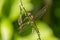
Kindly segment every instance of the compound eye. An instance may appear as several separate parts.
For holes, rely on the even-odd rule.
[[[31,16],[31,13],[28,13],[28,16]]]

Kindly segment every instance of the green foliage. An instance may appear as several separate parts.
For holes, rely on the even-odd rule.
[[[25,25],[22,31],[22,33],[19,33],[20,30],[19,31],[18,18],[20,16],[20,8],[19,5],[20,5],[20,0],[0,0],[0,40],[37,40],[38,37],[36,32],[31,25]],[[51,9],[48,9],[50,12],[48,12],[48,14],[45,16],[41,18],[41,20],[40,19],[39,20],[36,20],[36,24],[40,32],[41,40],[60,40],[59,38],[60,38],[60,0],[53,0],[53,3]],[[34,14],[36,14],[36,12],[41,8],[41,6],[43,6],[44,3],[43,3],[43,0],[24,0],[22,1],[25,8],[26,8],[27,11],[31,11],[32,12],[32,14],[34,13]],[[47,22],[47,20],[49,21]],[[24,11],[23,12],[24,13]],[[49,13],[51,13],[49,14]],[[47,16],[47,15],[49,15]],[[24,16],[24,15],[23,15]],[[25,17],[24,17],[25,18]],[[36,18],[37,19],[37,18]],[[45,21],[44,21],[45,20]],[[25,22],[26,22],[26,21]]]

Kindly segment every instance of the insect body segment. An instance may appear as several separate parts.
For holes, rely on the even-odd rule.
[[[40,35],[40,33],[35,22],[34,16],[30,14],[29,16],[31,25],[33,26],[33,27],[36,31],[38,36],[38,40],[41,40]],[[32,25],[32,24],[33,24],[34,25]]]

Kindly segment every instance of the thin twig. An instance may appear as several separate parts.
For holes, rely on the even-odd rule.
[[[25,16],[27,13],[27,12],[23,5],[22,0],[20,0],[21,4],[21,5],[23,8],[25,12]]]

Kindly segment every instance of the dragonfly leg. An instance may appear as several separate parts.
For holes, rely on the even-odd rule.
[[[20,34],[23,30],[25,25],[27,25],[31,22],[27,21],[29,22],[23,23],[24,24],[20,25],[19,29],[20,31]]]

